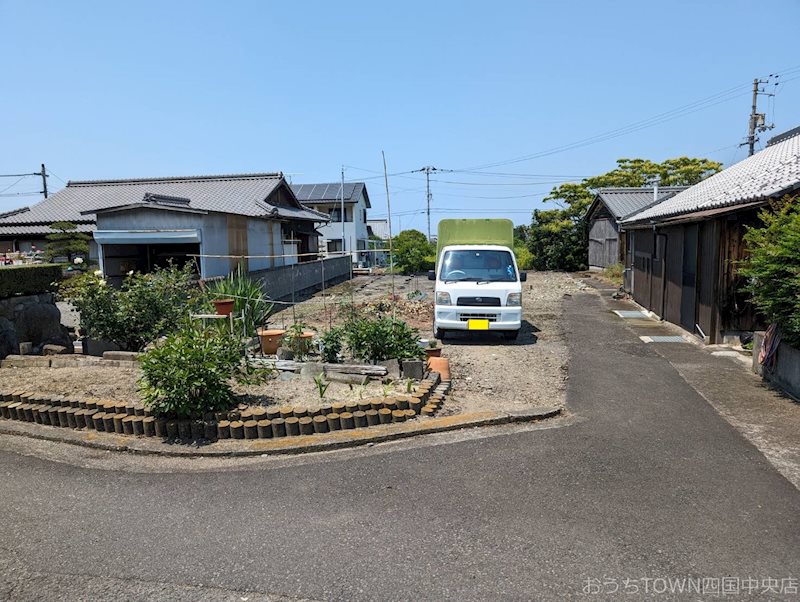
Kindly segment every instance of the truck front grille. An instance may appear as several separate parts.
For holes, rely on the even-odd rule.
[[[468,297],[459,297],[457,300],[457,306],[473,306],[496,307],[501,306],[501,302],[499,297],[479,297],[472,296]]]
[[[498,315],[493,313],[459,313],[458,317],[461,322],[466,322],[471,319],[485,319],[491,322],[496,322],[498,319]]]

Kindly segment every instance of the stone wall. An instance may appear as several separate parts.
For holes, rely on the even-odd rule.
[[[66,347],[65,353],[73,353],[73,343],[66,328],[61,325],[61,315],[50,292],[36,295],[20,296],[0,299],[0,359],[20,352],[19,343],[30,342],[33,346],[33,353],[40,354],[44,345],[52,344]]]

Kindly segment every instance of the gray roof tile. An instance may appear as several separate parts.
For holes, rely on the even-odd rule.
[[[83,212],[146,202],[148,198],[189,200],[188,207],[198,210],[235,214],[252,217],[266,217],[276,212],[299,219],[322,221],[319,213],[303,207],[299,204],[293,208],[276,208],[266,202],[266,198],[285,182],[281,173],[250,174],[117,180],[69,181],[66,187],[25,211],[6,216],[0,216],[0,233],[4,232],[4,227],[26,224],[47,224],[61,220],[94,223],[94,214],[84,215]]]
[[[727,207],[771,198],[800,187],[800,132],[793,135],[788,134],[776,138],[767,148],[724,170],[711,176],[682,192],[654,206],[628,218],[627,223],[665,218],[705,210]]]
[[[652,187],[646,188],[603,188],[597,190],[596,198],[600,199],[614,216],[619,220],[648,207],[656,202],[660,202],[669,198],[682,191],[686,190],[687,186],[673,186],[669,187],[659,187],[657,199],[654,199],[654,191]]]

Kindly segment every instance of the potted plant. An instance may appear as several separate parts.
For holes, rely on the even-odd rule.
[[[436,357],[440,357],[441,355],[442,349],[434,338],[428,341],[425,351],[427,358]]]
[[[212,302],[218,315],[227,316],[231,314],[234,308],[235,300],[230,298],[225,298],[223,299],[213,299]]]
[[[307,325],[301,321],[292,325],[286,332],[284,336],[284,344],[292,353],[297,361],[301,361],[305,359],[311,350],[312,346],[312,340],[315,333],[306,329]]]
[[[258,328],[256,332],[259,338],[261,350],[262,353],[268,355],[275,355],[286,333],[286,329],[274,329]]]

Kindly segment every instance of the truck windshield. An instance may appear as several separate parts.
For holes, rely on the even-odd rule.
[[[514,282],[518,279],[511,252],[496,250],[452,250],[445,253],[441,264],[439,276],[440,280],[445,281]]]

